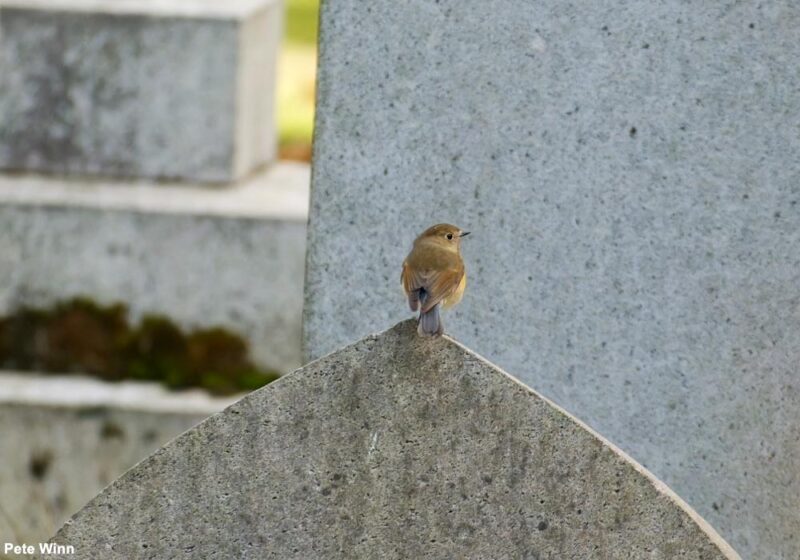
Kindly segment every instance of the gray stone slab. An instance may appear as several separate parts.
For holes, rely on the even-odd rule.
[[[180,179],[218,183],[242,177],[274,157],[276,135],[273,115],[275,60],[280,37],[282,6],[278,0],[242,0],[213,4],[203,0],[123,2],[89,0],[3,1],[0,5],[0,169],[69,174]]]
[[[110,384],[82,377],[41,376],[0,372],[0,468],[0,543],[16,544],[46,542],[60,526],[117,477],[173,438],[231,403],[231,399],[215,399],[200,391],[170,393],[156,384],[136,383]]]
[[[53,541],[76,548],[75,558],[361,558],[406,559],[453,558],[690,559],[739,558],[733,550],[698,516],[662,483],[568,414],[453,340],[420,338],[410,320],[310,364],[242,400],[173,441],[110,486],[61,529]]]
[[[126,302],[135,321],[145,313],[163,313],[187,328],[221,325],[245,337],[257,362],[285,373],[301,365],[301,325],[309,171],[305,165],[281,164],[235,187],[222,190],[119,182],[66,181],[32,176],[20,177],[0,176],[0,315],[23,305],[45,306],[80,295],[105,303]]]
[[[305,318],[307,355],[317,357],[409,315],[399,287],[400,265],[415,236],[430,224],[449,221],[474,232],[463,244],[469,279],[463,304],[444,319],[447,330],[575,413],[635,457],[686,499],[748,558],[800,559],[800,443],[800,76],[800,3],[789,0],[768,3],[604,2],[587,3],[456,0],[363,3],[345,0],[323,4]]]

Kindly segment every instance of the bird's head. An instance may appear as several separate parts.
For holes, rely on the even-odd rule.
[[[450,248],[457,251],[459,250],[461,239],[470,233],[462,230],[456,226],[449,224],[437,224],[424,231],[416,240],[415,244],[422,242],[435,244]]]

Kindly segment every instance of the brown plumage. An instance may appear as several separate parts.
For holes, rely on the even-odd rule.
[[[418,331],[421,335],[434,336],[443,334],[443,326],[439,313],[440,307],[447,309],[461,301],[466,284],[466,274],[464,264],[460,254],[460,239],[470,233],[449,224],[438,224],[428,229],[417,238],[411,251],[403,263],[401,280],[411,311],[420,311]]]

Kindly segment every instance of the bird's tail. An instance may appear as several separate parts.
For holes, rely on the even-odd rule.
[[[444,330],[439,311],[440,304],[436,304],[435,306],[426,312],[421,312],[418,323],[418,333],[423,336],[438,336],[442,334]]]

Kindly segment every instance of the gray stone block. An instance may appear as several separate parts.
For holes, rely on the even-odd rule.
[[[677,496],[640,467],[571,416],[454,341],[417,337],[415,323],[408,321],[312,363],[245,398],[173,441],[111,485],[61,529],[53,541],[75,546],[77,558],[358,558],[371,559],[444,558],[696,559],[739,558],[734,551]]]
[[[69,174],[180,179],[219,183],[241,177],[274,158],[276,135],[273,115],[275,60],[280,37],[282,3],[276,0],[241,0],[213,3],[199,1],[129,2],[78,0],[20,0],[0,3],[0,169]]]
[[[583,3],[456,0],[363,3],[345,0],[323,3],[304,338],[309,357],[317,357],[409,315],[399,287],[400,266],[415,236],[430,224],[449,221],[474,232],[463,244],[469,279],[463,304],[444,319],[447,330],[575,413],[636,458],[685,498],[748,558],[800,559],[800,444],[800,291],[800,74],[800,4],[791,0],[768,3],[607,2]]]
[[[283,163],[233,188],[220,190],[197,187],[99,182],[0,176],[0,315],[23,305],[46,306],[81,294],[103,303],[121,301],[128,304],[133,321],[145,313],[163,313],[187,328],[221,325],[245,337],[258,363],[287,373],[301,364],[301,325],[309,171],[307,166]]]
[[[117,477],[158,448],[212,414],[232,403],[231,399],[212,399],[201,391],[170,393],[155,384],[135,383],[110,384],[82,377],[41,376],[0,372],[0,483],[0,543],[18,544],[44,542],[76,512]]]

